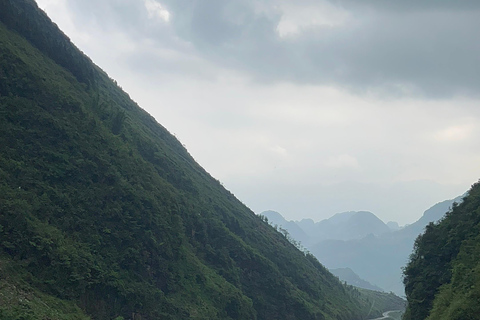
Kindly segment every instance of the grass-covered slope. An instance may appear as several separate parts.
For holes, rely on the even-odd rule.
[[[71,43],[68,39],[31,0],[0,0],[0,297],[0,314],[3,319],[109,319],[120,317],[131,319],[363,319],[370,308],[369,302],[352,293],[311,256],[300,252],[284,237],[255,215],[199,166],[175,138],[137,105],[112,81]]]
[[[424,234],[416,240],[414,251],[404,272],[405,276],[404,280],[408,303],[408,307],[404,319],[420,320],[424,319],[435,320],[449,320],[478,319],[480,314],[480,183],[473,185],[463,202],[453,207],[440,222],[428,225]]]

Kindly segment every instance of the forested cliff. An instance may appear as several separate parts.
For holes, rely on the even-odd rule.
[[[137,105],[99,68],[92,63],[49,19],[32,0],[0,0],[0,295],[0,318],[5,319],[336,319],[355,320],[384,311],[372,308],[372,300],[352,287],[343,285],[312,256],[296,249],[288,240],[259,218],[197,164],[180,142]]]
[[[419,320],[426,319],[433,320],[478,319],[480,314],[480,183],[476,183],[470,190],[467,195],[460,204],[455,204],[442,220],[437,223],[432,223],[427,226],[425,233],[416,240],[414,251],[407,266],[404,271],[404,277],[408,306],[404,320]]]

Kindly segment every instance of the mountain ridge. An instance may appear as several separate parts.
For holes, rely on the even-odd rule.
[[[390,232],[390,228],[380,219],[372,213],[367,211],[353,211],[338,213],[329,218],[316,222],[311,219],[304,219],[300,221],[287,221],[280,213],[270,210],[259,214],[267,217],[271,223],[280,225],[288,229],[296,239],[307,245],[316,243],[325,240],[344,240],[359,239],[369,234],[379,235]]]

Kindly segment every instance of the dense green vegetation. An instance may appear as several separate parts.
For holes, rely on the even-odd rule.
[[[480,182],[472,186],[462,203],[454,205],[451,211],[447,212],[444,218],[436,224],[432,223],[427,226],[425,233],[416,240],[414,250],[409,263],[404,271],[404,280],[408,302],[408,306],[404,319],[420,320],[425,319],[434,320],[451,319],[478,319],[480,312]]]
[[[78,320],[86,320],[91,319],[76,305],[70,301],[66,301],[44,293],[33,287],[28,281],[32,277],[15,263],[4,256],[0,256],[0,319],[4,320],[29,319],[55,319]]]
[[[256,216],[196,163],[177,139],[138,106],[104,73],[82,54],[31,0],[0,0],[0,297],[0,318],[5,319],[217,319],[365,319],[371,308],[372,300],[353,288],[342,284],[311,255],[300,251],[283,235]]]

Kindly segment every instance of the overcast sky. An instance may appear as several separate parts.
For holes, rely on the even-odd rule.
[[[79,48],[121,85],[139,105],[150,113],[182,142],[201,165],[256,213],[271,209],[279,212],[288,219],[310,218],[320,220],[342,211],[370,210],[386,222],[413,223],[430,205],[463,194],[480,176],[480,1],[296,0],[36,0],[39,4]]]

